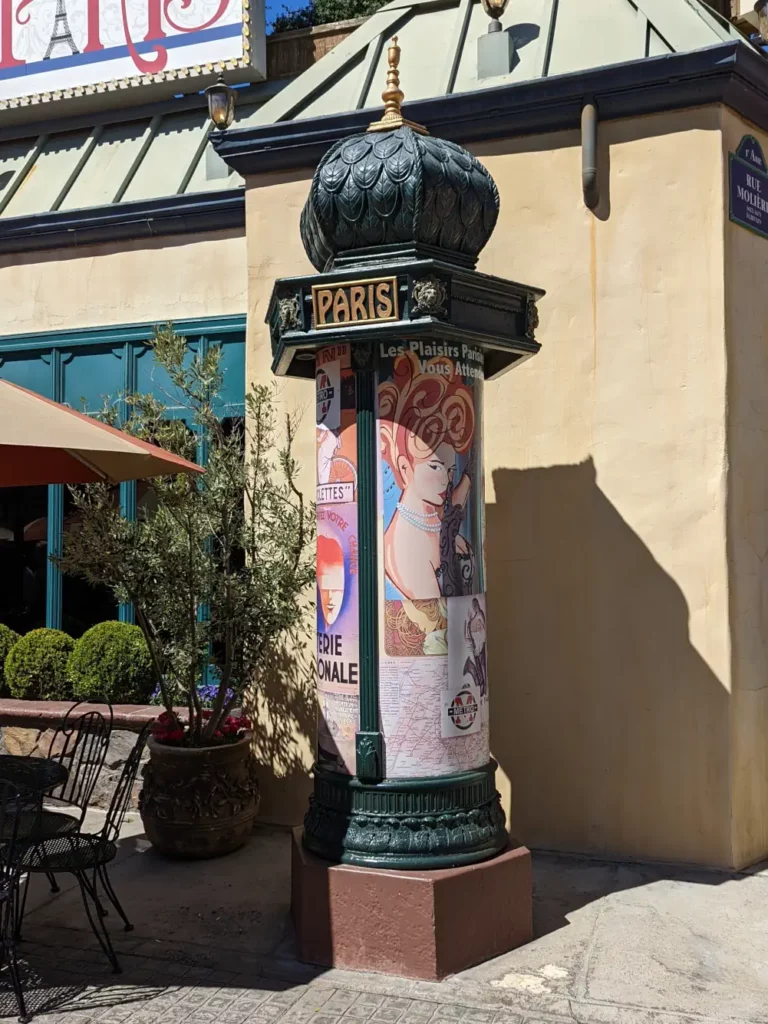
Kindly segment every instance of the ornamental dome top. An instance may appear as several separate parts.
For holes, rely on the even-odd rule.
[[[499,203],[498,190],[489,172],[472,154],[452,142],[431,137],[425,127],[406,120],[402,114],[403,94],[399,85],[400,48],[395,37],[388,51],[389,62],[383,117],[364,132],[335,143],[318,165],[301,219],[301,236],[307,254],[318,272],[331,269],[339,256],[348,264],[356,259],[365,262],[395,250],[411,250],[472,266],[493,232],[498,217]]]

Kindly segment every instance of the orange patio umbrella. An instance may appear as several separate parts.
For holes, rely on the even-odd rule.
[[[115,484],[122,481],[182,473],[202,473],[201,467],[152,444],[140,440],[89,417],[4,380],[0,380],[0,487],[40,485],[44,484],[105,482]]]

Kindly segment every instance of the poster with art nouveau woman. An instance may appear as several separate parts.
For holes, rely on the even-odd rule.
[[[316,655],[318,706],[318,763],[332,770],[351,775],[355,769],[355,738],[359,717],[359,607],[358,590],[357,455],[355,409],[355,383],[348,345],[335,345],[319,350],[316,360],[317,553],[316,562],[317,594],[317,646]]]
[[[478,684],[484,671],[484,651],[467,677],[450,637],[458,631],[463,638],[468,602],[477,595],[484,610],[482,435],[482,352],[468,347],[411,343],[380,359],[378,393],[380,508],[382,538],[384,655],[380,664],[382,725],[386,740],[387,775],[427,775],[471,768],[487,762],[487,730]]]
[[[378,402],[383,481],[384,557],[387,600],[426,600],[459,596],[483,592],[481,464],[478,459],[481,427],[481,391],[475,379],[465,380],[460,361],[444,356],[421,356],[432,347],[423,344],[415,351],[409,348],[392,359],[381,360]]]

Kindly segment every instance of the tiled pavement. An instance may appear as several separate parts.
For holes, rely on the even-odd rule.
[[[101,952],[78,938],[78,947],[23,943],[28,1009],[41,1024],[253,1024],[460,1024],[524,1024],[524,1016],[507,1011],[442,1001],[435,987],[435,999],[388,996],[324,983],[321,975],[300,967],[294,980],[261,972],[260,968],[241,973],[194,965],[195,957],[167,950],[167,955],[157,959],[137,953],[120,952],[123,974],[113,975]],[[9,992],[0,993],[0,1018],[16,1017],[16,1009]],[[412,982],[393,982],[407,988]]]
[[[125,972],[115,977],[89,930],[74,881],[53,897],[42,879],[33,880],[21,952],[30,966],[27,987],[30,1010],[41,1024],[156,1024],[458,1024],[768,1024],[768,868],[740,873],[714,872],[657,865],[612,864],[546,854],[534,857],[534,942],[438,984],[343,971],[312,969],[295,961],[288,909],[290,890],[288,835],[263,829],[245,849],[220,862],[168,862],[151,853],[137,821],[122,838],[112,878],[137,929],[126,935],[111,917],[107,922]],[[0,985],[0,1018],[15,1020],[15,1007]]]

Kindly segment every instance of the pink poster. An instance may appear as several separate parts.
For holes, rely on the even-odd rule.
[[[316,653],[318,704],[318,764],[349,775],[355,772],[355,739],[359,718],[359,653],[357,479],[354,375],[350,367],[349,346],[338,345],[319,350],[316,363],[317,541],[317,648]]]

